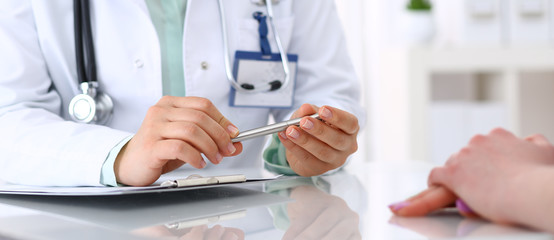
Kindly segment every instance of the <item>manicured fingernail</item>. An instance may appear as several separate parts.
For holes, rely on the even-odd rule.
[[[201,167],[202,168],[206,167],[206,162],[203,160],[200,161]]]
[[[403,208],[410,205],[411,203],[407,201],[401,201],[403,202],[394,203],[390,205],[389,204],[389,208],[393,210],[394,211],[398,211]]]
[[[300,135],[300,134],[296,129],[292,128],[288,133],[288,137],[295,139],[297,139]]]
[[[227,128],[228,132],[233,136],[237,135],[239,131],[239,129],[233,125],[228,125]]]
[[[465,213],[468,214],[474,213],[472,209],[462,200],[461,199],[457,199],[456,202],[456,208],[460,211]]]
[[[286,140],[287,138],[286,134],[284,133],[286,132],[280,132],[279,134],[282,138]]]
[[[331,116],[333,116],[331,111],[330,110],[326,108],[322,108],[321,113],[321,115],[322,117],[328,119],[333,117]]]
[[[236,149],[232,143],[229,143],[228,146],[228,151],[231,153],[229,154],[233,154],[236,150]]]
[[[219,164],[222,160],[223,158],[221,154],[219,153],[217,153],[216,156],[216,164]]]
[[[311,130],[314,126],[314,125],[310,120],[306,119],[304,119],[302,124],[302,128],[309,130]]]

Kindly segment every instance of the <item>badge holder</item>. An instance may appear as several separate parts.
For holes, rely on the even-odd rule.
[[[268,91],[251,93],[243,91],[238,91],[232,87],[230,97],[230,106],[239,107],[289,108],[293,106],[295,84],[297,68],[298,56],[294,54],[287,54],[288,59],[289,77],[288,84],[285,84],[286,75],[283,66],[284,62],[279,53],[273,54],[267,37],[268,33],[267,21],[267,17],[260,12],[255,12],[254,17],[259,23],[260,47],[262,52],[236,51],[233,69],[233,74],[238,84],[243,88],[247,89],[262,86],[268,88]]]

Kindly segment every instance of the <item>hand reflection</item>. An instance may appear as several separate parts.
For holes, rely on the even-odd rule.
[[[438,213],[430,216],[410,218],[406,217],[393,216],[389,221],[390,224],[409,229],[425,236],[431,239],[440,238],[438,239],[446,238],[467,237],[500,236],[505,235],[526,233],[528,230],[495,224],[481,219],[464,218],[457,213],[443,212],[445,213]]]
[[[359,229],[359,218],[358,214],[351,210],[344,201],[340,198],[326,193],[313,186],[305,185],[294,188],[289,196],[297,201],[288,204],[287,210],[290,221],[290,225],[282,239],[361,239],[361,235]]]
[[[216,225],[210,229],[205,225],[191,228],[191,230],[180,238],[182,240],[195,240],[199,239],[214,240],[242,240],[245,238],[242,230],[235,228],[222,227],[221,225]]]
[[[245,234],[241,229],[226,227],[220,225],[216,225],[210,228],[206,225],[202,225],[193,227],[181,229],[171,229],[164,226],[156,226],[144,228],[137,230],[133,231],[134,234],[139,235],[145,237],[149,237],[169,239],[190,240],[204,239],[207,240],[241,240],[245,239]]]

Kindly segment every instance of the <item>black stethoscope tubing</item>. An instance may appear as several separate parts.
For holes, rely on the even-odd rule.
[[[74,25],[76,53],[77,67],[77,71],[79,83],[88,82],[97,82],[96,63],[92,33],[89,1],[74,0],[74,17],[75,21]]]
[[[112,116],[113,110],[113,102],[107,94],[101,93],[98,89],[96,62],[91,23],[91,18],[89,0],[73,0],[74,16],[74,34],[77,77],[82,94],[76,95],[71,101],[69,107],[69,113],[72,119],[78,122],[106,124]],[[279,50],[285,75],[285,82],[275,81],[263,86],[255,86],[251,84],[238,84],[231,73],[228,53],[226,25],[222,1],[218,0],[222,26],[225,57],[226,74],[229,82],[237,91],[254,93],[261,92],[274,91],[286,87],[290,81],[290,77],[288,65],[288,58],[281,44],[281,42],[273,21],[272,5],[271,1],[266,2],[270,22]]]
[[[109,122],[113,114],[114,105],[112,99],[106,94],[99,91],[97,78],[96,63],[93,40],[91,22],[91,17],[89,4],[90,0],[74,0],[74,25],[75,51],[77,75],[80,89],[82,93],[74,96],[69,104],[69,115],[75,121],[81,123],[94,123],[103,125]]]

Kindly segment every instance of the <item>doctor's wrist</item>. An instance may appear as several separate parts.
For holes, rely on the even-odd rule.
[[[117,186],[119,185],[116,179],[115,167],[114,167],[117,157],[123,148],[129,141],[134,135],[130,135],[122,140],[113,147],[108,154],[103,164],[101,169],[100,180],[100,184],[107,186]]]
[[[113,171],[114,169],[115,178],[117,183],[122,183],[120,180],[121,170],[120,166],[122,165],[120,164],[122,160],[121,160],[126,151],[128,143],[126,143],[121,149],[118,154],[114,162]]]

